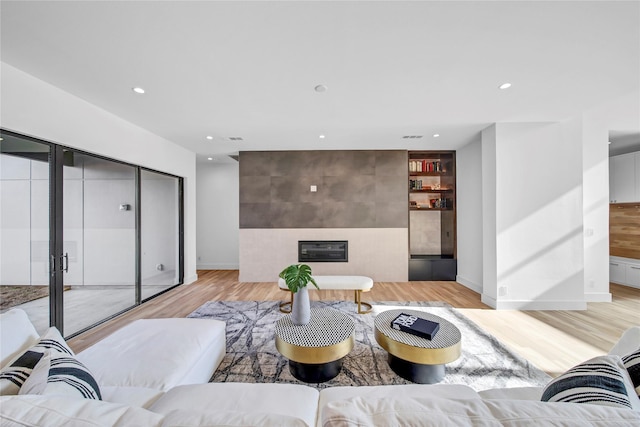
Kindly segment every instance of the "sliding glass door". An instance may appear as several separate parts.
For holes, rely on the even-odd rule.
[[[40,333],[50,326],[57,326],[67,337],[77,334],[150,298],[181,283],[183,279],[182,218],[182,182],[180,178],[26,137],[3,130],[0,137],[0,313],[14,307],[24,308]]]
[[[81,153],[68,151],[66,163],[63,170],[63,208],[65,273],[64,278],[64,334],[72,334],[136,305],[136,222],[135,218],[136,204],[136,167]]]
[[[174,177],[146,170],[141,170],[141,221],[141,262],[142,300],[148,298],[173,286],[181,281],[180,275],[179,236],[180,202],[179,180]]]
[[[40,333],[49,327],[49,286],[50,282],[49,261],[49,241],[50,236],[49,219],[49,174],[50,146],[14,135],[2,134],[0,144],[0,312],[19,305],[27,313]]]

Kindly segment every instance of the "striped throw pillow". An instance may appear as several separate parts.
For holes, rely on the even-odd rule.
[[[47,351],[54,351],[74,356],[73,353],[56,327],[51,327],[43,334],[37,343],[8,364],[8,366],[0,371],[0,395],[14,395],[18,394],[21,387],[32,372],[36,365]]]
[[[623,357],[622,358],[623,363],[628,372],[633,385],[635,389],[636,394],[640,397],[640,348],[632,353]]]
[[[574,367],[553,380],[545,387],[541,400],[551,402],[563,402],[582,403],[616,407],[640,409],[640,401],[636,395],[629,377],[620,357],[610,355],[593,358]]]
[[[56,395],[61,395],[71,397],[78,397],[97,400],[102,400],[99,386],[90,371],[79,361],[74,356],[59,352],[53,351],[47,351],[35,367],[32,373],[24,383],[20,390],[19,394]]]

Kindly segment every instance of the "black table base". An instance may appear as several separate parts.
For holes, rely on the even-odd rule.
[[[342,357],[341,359],[331,362],[319,364],[306,364],[289,360],[289,368],[292,375],[298,380],[309,383],[318,383],[325,382],[334,378],[340,373],[342,366]]]
[[[415,383],[424,384],[432,384],[440,382],[445,377],[445,365],[432,365],[415,363],[404,360],[390,354],[389,353],[388,361],[389,365],[393,371],[401,377]]]

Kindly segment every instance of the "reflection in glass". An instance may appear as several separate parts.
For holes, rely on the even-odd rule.
[[[64,310],[64,334],[68,336],[135,305],[135,244],[136,240],[135,201],[136,188],[135,179],[135,167],[79,153],[73,153],[73,163],[66,162],[63,170],[64,186],[64,252],[68,254],[68,271],[65,275]],[[123,210],[123,204],[129,207]]]
[[[179,224],[179,204],[178,179],[173,177],[145,170],[141,170],[141,275],[142,281],[142,300],[150,297],[177,284],[179,280],[178,256],[179,236],[178,230]]]
[[[2,133],[0,144],[0,312],[15,307],[24,309],[40,334],[49,327],[49,171],[50,149],[49,145]]]

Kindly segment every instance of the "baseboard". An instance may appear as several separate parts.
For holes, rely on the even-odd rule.
[[[484,294],[481,294],[481,302],[495,309],[496,307],[497,302],[495,298],[489,296]]]
[[[214,264],[197,264],[196,268],[199,270],[239,270],[239,264],[216,263],[212,263]]]
[[[456,282],[479,294],[483,293],[482,292],[482,285],[478,284],[459,275],[457,275],[456,278]]]
[[[536,301],[514,300],[497,300],[486,295],[482,295],[481,301],[497,310],[537,310],[541,311],[550,310],[586,310],[587,306],[586,301],[582,300],[572,301]]]
[[[611,293],[605,292],[590,292],[592,293],[587,292],[586,294],[585,292],[585,301],[588,302],[612,302],[612,297]]]
[[[195,274],[194,275],[186,277],[185,276],[184,283],[185,284],[190,284],[195,282],[198,280],[198,276],[199,275]]]

